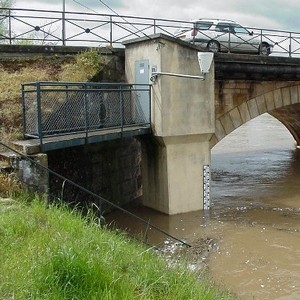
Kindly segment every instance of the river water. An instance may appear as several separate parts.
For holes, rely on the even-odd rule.
[[[201,249],[195,252],[190,265],[197,264],[201,261],[205,264],[212,279],[218,285],[230,290],[242,299],[273,300],[277,299],[284,300],[300,299],[300,149],[296,149],[295,142],[290,134],[282,124],[269,115],[265,114],[245,124],[226,137],[212,149],[211,174],[211,209],[207,212],[200,211],[172,216],[167,216],[142,207],[131,208],[133,212],[155,224],[169,233],[192,244],[194,249]],[[122,218],[123,225],[131,230],[136,229],[130,219]],[[157,233],[150,228],[147,232],[147,236],[152,235],[152,241],[159,243]],[[206,251],[202,251],[202,244],[207,246]],[[169,241],[164,241],[164,245],[168,245]]]

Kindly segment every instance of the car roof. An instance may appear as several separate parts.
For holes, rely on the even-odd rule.
[[[238,24],[235,21],[227,19],[223,19],[209,18],[202,18],[194,20],[191,22],[211,22],[217,24],[215,23],[222,22],[228,22],[226,23]]]

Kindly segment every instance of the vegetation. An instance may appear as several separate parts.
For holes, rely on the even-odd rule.
[[[12,0],[0,0],[0,11],[1,15],[7,15],[7,11],[3,9],[11,8],[14,4],[14,1]],[[1,18],[0,21],[0,36],[6,36],[8,33],[8,19],[4,18]]]
[[[42,201],[36,198],[32,202],[30,196],[24,194],[18,201],[2,202],[0,206],[0,299],[81,299],[202,299],[230,299],[228,294],[219,292],[208,284],[201,281],[194,274],[182,267],[168,267],[165,261],[150,250],[130,240],[125,234],[110,231],[99,227],[92,216],[83,217],[75,211],[71,211],[65,207],[50,206],[46,208]]]
[[[10,174],[0,173],[0,198],[6,198],[19,193],[22,191],[22,187],[20,182],[17,179],[14,173]]]
[[[0,173],[0,299],[39,299],[43,300],[92,299],[188,299],[230,299],[230,294],[218,291],[196,272],[192,272],[183,266],[169,267],[165,260],[151,250],[131,240],[123,233],[110,231],[97,225],[96,219],[91,215],[84,217],[77,212],[66,207],[51,205],[46,207],[45,201],[20,192],[22,188],[14,176]],[[74,59],[63,60],[58,57],[48,59],[36,57],[33,61],[0,61],[0,140],[6,143],[21,136],[21,84],[25,82],[50,80],[71,81],[84,81],[91,80],[101,68],[103,61],[95,49],[80,54]]]
[[[26,82],[45,81],[90,81],[101,69],[101,65],[105,61],[97,50],[93,49],[78,54],[75,58],[65,57],[67,58],[57,57],[39,57],[29,60],[16,60],[0,61],[0,140],[6,143],[19,139],[22,135],[22,117],[21,94],[21,84]]]
[[[59,73],[59,78],[61,81],[80,82],[89,81],[101,70],[101,66],[103,62],[103,59],[97,51],[93,49],[88,50],[81,54],[76,56],[75,62],[67,64],[63,66],[60,75]]]

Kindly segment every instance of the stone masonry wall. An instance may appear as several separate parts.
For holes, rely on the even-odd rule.
[[[223,115],[234,108],[240,105],[248,100],[277,89],[281,88],[295,85],[296,81],[266,81],[232,80],[215,80],[215,107],[216,119]]]
[[[125,139],[110,141],[48,152],[48,160],[49,168],[71,180],[98,195],[118,205],[122,205],[131,201],[140,196],[142,192],[141,177],[141,155],[140,144],[138,140],[134,138]],[[63,186],[63,180],[57,178],[53,175],[50,175],[50,191],[66,202],[81,206],[90,206],[93,202],[99,207],[106,211],[112,209],[94,197],[87,194],[68,183]]]

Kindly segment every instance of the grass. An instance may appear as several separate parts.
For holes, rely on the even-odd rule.
[[[119,299],[202,299],[231,299],[229,294],[218,290],[183,266],[169,267],[164,259],[142,245],[129,239],[125,234],[118,232],[112,232],[104,228],[99,227],[92,216],[84,217],[77,212],[66,207],[51,206],[46,208],[44,202],[36,198],[32,201],[30,196],[24,194],[18,202],[12,201],[11,205],[0,203],[0,299],[51,299],[55,300],[66,299]]]

